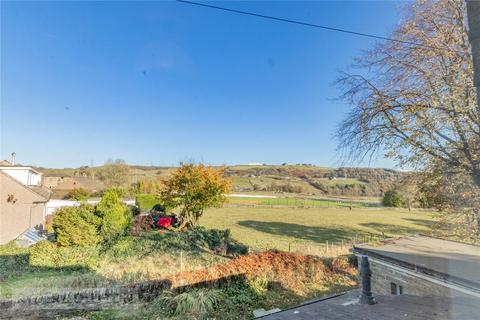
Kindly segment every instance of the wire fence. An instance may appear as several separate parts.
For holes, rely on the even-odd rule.
[[[235,198],[231,197],[225,205],[227,207],[281,207],[304,208],[333,207],[343,207],[351,209],[353,208],[376,207],[381,207],[380,203],[376,202],[369,202],[357,200],[326,199],[316,198],[291,198],[287,197],[269,198],[260,198],[238,197]]]
[[[271,250],[278,250],[288,252],[325,257],[334,257],[351,253],[352,246],[362,244],[373,243],[384,240],[388,238],[384,233],[380,234],[375,234],[371,233],[369,234],[358,234],[350,238],[332,241],[328,240],[322,243],[307,242],[299,240],[267,243],[259,243],[251,247],[251,252],[259,252]]]

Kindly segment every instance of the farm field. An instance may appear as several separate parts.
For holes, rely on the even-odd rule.
[[[365,237],[378,236],[383,236],[387,237],[418,233],[428,233],[435,224],[434,213],[420,210],[410,212],[406,209],[376,208],[328,208],[313,208],[309,209],[299,208],[241,208],[226,207],[208,210],[199,222],[207,228],[230,229],[233,237],[239,241],[248,245],[254,250],[276,249],[286,251],[290,250],[302,252],[324,245],[327,241],[331,243],[343,241],[347,242],[356,237],[360,240]]]
[[[299,198],[291,197],[264,198],[242,197],[229,197],[227,204],[244,204],[253,205],[276,206],[283,206],[306,207],[362,207],[375,206],[380,204],[374,203],[362,202],[362,201],[342,199],[343,200],[327,199]]]

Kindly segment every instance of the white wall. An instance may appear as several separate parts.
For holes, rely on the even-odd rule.
[[[72,200],[66,200],[52,199],[47,202],[46,209],[46,214],[49,215],[54,214],[55,210],[56,210],[63,207],[75,207],[80,206],[81,202]],[[127,205],[135,205],[135,200],[124,200],[123,203]],[[87,200],[86,203],[94,205],[98,204],[99,200]]]
[[[42,175],[32,170],[31,168],[27,167],[1,167],[0,170],[9,175],[23,184],[28,186],[37,185],[37,186],[41,185],[41,183]]]

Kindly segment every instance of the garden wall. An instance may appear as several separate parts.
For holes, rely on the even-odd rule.
[[[171,290],[177,293],[180,293],[194,287],[201,287],[218,288],[223,287],[237,281],[244,281],[245,277],[242,274],[208,281],[201,282],[186,286],[173,287],[169,280],[156,281],[120,286],[114,286],[106,288],[98,288],[86,289],[73,292],[66,292],[60,293],[14,300],[0,300],[0,319],[50,319],[60,316],[74,315],[80,312],[100,310],[112,307],[116,305],[121,304],[138,301],[149,301],[156,297],[166,290]]]

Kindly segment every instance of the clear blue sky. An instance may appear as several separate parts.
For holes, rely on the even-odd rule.
[[[14,150],[20,163],[52,167],[71,167],[103,163],[109,158],[121,158],[130,163],[151,165],[171,165],[188,159],[214,164],[232,164],[252,162],[279,163],[312,163],[325,166],[337,165],[333,132],[347,110],[346,105],[334,100],[340,93],[332,84],[337,76],[337,71],[348,66],[356,55],[374,43],[370,39],[233,14],[172,2],[39,2],[35,3],[1,3],[1,158],[7,159]],[[399,19],[397,2],[215,2],[217,5],[386,36]],[[391,161],[380,158],[369,166],[393,167]]]

